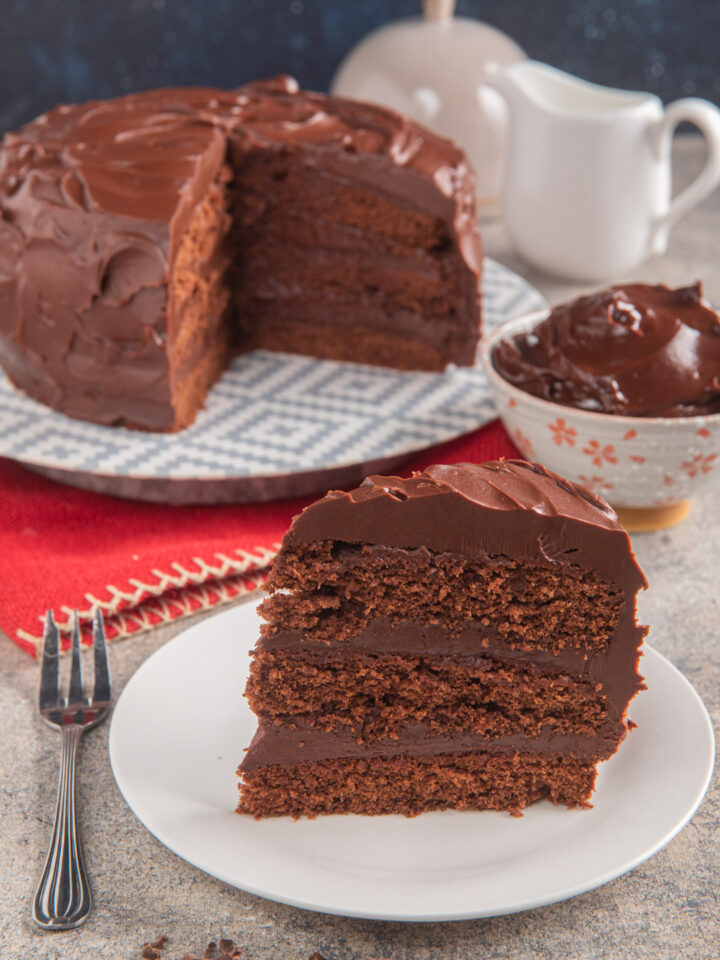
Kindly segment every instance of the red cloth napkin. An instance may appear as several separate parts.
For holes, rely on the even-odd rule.
[[[94,607],[102,608],[109,638],[126,636],[157,624],[227,602],[258,588],[293,516],[315,497],[255,505],[187,507],[146,504],[83,491],[45,479],[8,460],[0,459],[0,627],[25,650],[36,655],[46,610],[52,608],[66,641],[73,607],[79,611],[85,641],[89,641],[89,626]],[[406,476],[433,463],[476,462],[519,455],[502,426],[498,421],[469,435],[423,452],[397,472]]]

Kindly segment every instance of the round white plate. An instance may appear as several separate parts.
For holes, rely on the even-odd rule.
[[[0,454],[46,471],[74,471],[86,477],[83,486],[92,486],[88,477],[119,477],[137,483],[117,492],[145,498],[139,482],[154,480],[184,482],[262,479],[337,469],[353,464],[371,464],[391,458],[398,462],[412,453],[469,432],[496,417],[483,367],[451,368],[442,373],[408,372],[267,351],[257,351],[239,356],[212,389],[194,424],[180,433],[162,434],[102,426],[72,419],[33,400],[17,390],[0,370]],[[521,277],[492,260],[485,259],[483,283],[483,328],[493,330],[500,322],[545,305],[543,297]]]
[[[340,915],[399,921],[452,920],[493,916],[532,908],[571,897],[618,877],[658,851],[689,821],[707,789],[715,755],[712,728],[703,704],[687,680],[660,654],[646,645],[642,666],[649,688],[633,703],[631,715],[638,725],[611,760],[601,765],[592,811],[571,811],[543,802],[530,807],[520,819],[498,812],[431,812],[415,818],[340,815],[295,821],[287,817],[260,821],[233,813],[237,800],[236,768],[255,731],[256,722],[242,695],[258,624],[255,603],[248,603],[205,620],[176,637],[147,660],[128,683],[115,709],[110,734],[110,758],[118,786],[135,814],[160,841],[191,864],[233,886],[289,905]]]

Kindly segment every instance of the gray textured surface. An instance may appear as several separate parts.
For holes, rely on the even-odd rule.
[[[35,930],[29,918],[30,903],[48,843],[60,742],[37,718],[35,708],[37,665],[5,638],[0,636],[0,823],[0,958],[7,960],[35,957],[51,960],[138,960],[143,942],[165,932],[171,939],[164,957],[174,960],[188,950],[200,952],[208,940],[227,935],[243,946],[246,960],[304,960],[317,949],[329,960],[388,958],[395,960],[464,960],[468,958],[632,958],[712,960],[720,955],[720,826],[717,777],[696,817],[669,846],[631,873],[603,887],[566,902],[530,912],[490,920],[441,924],[396,924],[335,918],[277,905],[223,885],[184,863],[155,840],[128,810],[113,781],[107,757],[107,724],[88,736],[81,753],[79,801],[88,862],[97,906],[88,923],[78,931],[46,935]],[[720,718],[717,555],[719,490],[716,486],[694,504],[689,520],[668,531],[633,536],[634,547],[651,584],[641,601],[641,617],[652,626],[651,642],[689,677],[710,710],[717,731]],[[720,222],[719,195],[678,226],[668,255],[634,272],[637,277],[680,283],[703,277],[709,296],[720,303],[720,277],[716,273],[716,236]],[[125,641],[110,649],[118,693],[146,656],[186,626],[185,622]],[[553,300],[577,289],[533,274],[508,255],[500,228],[486,229],[488,252],[521,271]],[[679,170],[684,178],[695,168],[702,153],[695,142],[679,144]]]

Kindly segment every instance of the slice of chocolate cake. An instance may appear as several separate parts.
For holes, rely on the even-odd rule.
[[[410,479],[374,476],[350,493],[334,491],[296,517],[281,546],[268,583],[269,596],[259,609],[265,620],[254,653],[246,694],[260,726],[237,773],[241,776],[239,812],[258,817],[348,812],[417,814],[430,809],[492,809],[516,812],[542,798],[570,806],[589,806],[598,762],[612,756],[628,730],[627,704],[643,686],[636,667],[645,630],[635,622],[636,594],[647,585],[612,508],[591,492],[524,460],[434,466]]]

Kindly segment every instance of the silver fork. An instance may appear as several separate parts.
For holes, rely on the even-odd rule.
[[[93,696],[85,696],[83,692],[78,615],[75,610],[72,634],[71,672],[68,697],[60,696],[59,632],[50,610],[47,615],[45,626],[39,698],[40,713],[45,722],[62,731],[62,752],[52,840],[33,905],[32,915],[36,924],[47,930],[64,930],[76,927],[84,922],[92,908],[92,896],[85,868],[78,828],[75,794],[75,772],[77,748],[82,734],[103,721],[110,713],[111,689],[106,640],[102,616],[98,609],[93,619],[94,661],[95,682]]]

